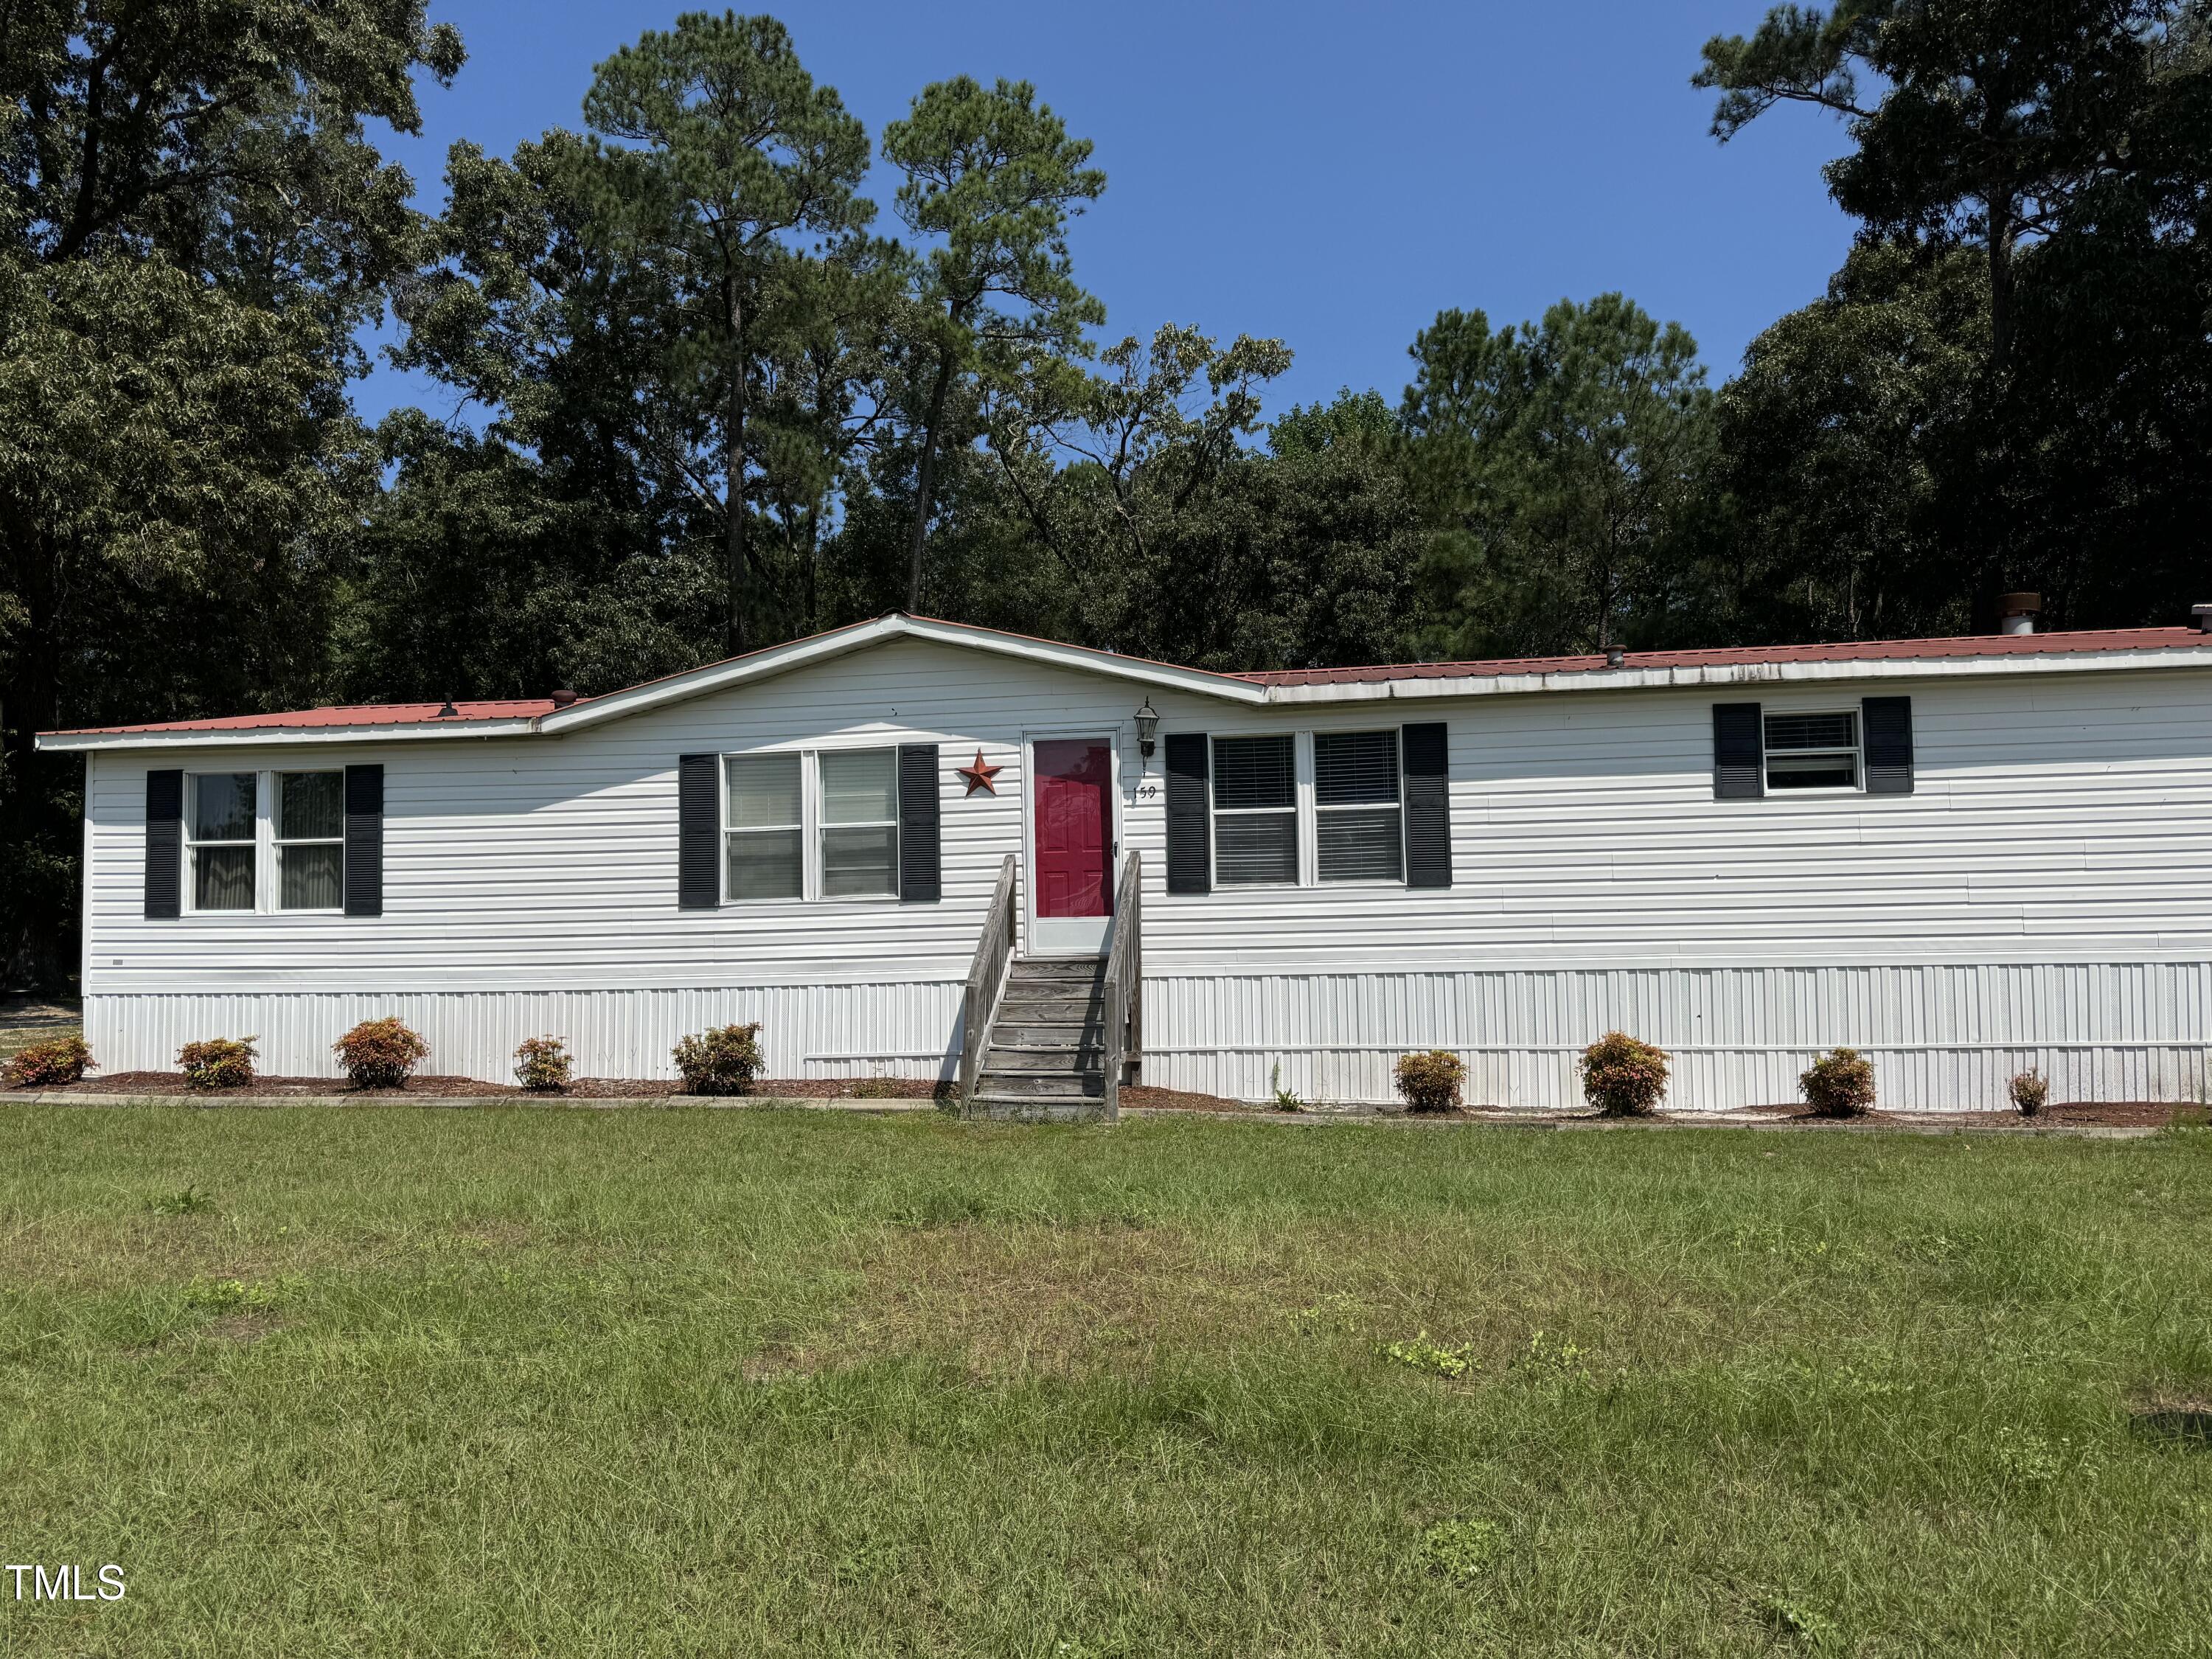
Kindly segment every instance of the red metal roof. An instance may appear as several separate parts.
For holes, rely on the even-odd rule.
[[[259,730],[284,728],[314,729],[534,718],[551,712],[555,705],[550,698],[462,701],[453,703],[453,714],[441,715],[443,702],[428,702],[320,707],[304,710],[141,724],[71,728],[51,735],[121,734]]]
[[[1918,659],[2212,647],[2212,637],[2191,628],[2156,628],[1777,646],[1626,652],[1621,667],[1630,670],[1736,666],[1771,664]],[[1592,653],[1571,656],[1241,672],[1234,677],[1267,685],[1292,686],[1430,678],[1480,678],[1602,671],[1609,665],[1604,654]]]
[[[2212,655],[2212,635],[2178,627],[1796,645],[1627,652],[1621,666],[1629,670],[1739,666],[1772,664],[1947,659],[2130,651],[2203,650]],[[538,718],[556,707],[550,698],[457,701],[453,714],[441,715],[440,702],[336,706],[241,716],[66,729],[46,735],[122,735],[283,729],[311,730]],[[1480,678],[1599,672],[1610,666],[1602,653],[1569,656],[1242,672],[1224,676],[1260,684],[1286,687],[1437,678]]]

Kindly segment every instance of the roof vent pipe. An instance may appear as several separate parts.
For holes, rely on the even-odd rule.
[[[2192,619],[2199,633],[2212,635],[2212,604],[2199,604],[2191,606]]]
[[[2001,632],[2007,635],[2026,635],[2036,632],[2035,620],[2042,607],[2041,595],[2035,592],[2012,592],[2001,596],[1998,606],[2001,619]]]
[[[555,708],[564,708],[579,701],[579,694],[571,688],[556,688],[550,692],[549,698]]]

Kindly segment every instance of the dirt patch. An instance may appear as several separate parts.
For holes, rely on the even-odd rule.
[[[2154,1439],[2199,1448],[2212,1448],[2212,1397],[2198,1392],[2156,1389],[2138,1395],[2130,1402],[2129,1417],[2136,1431]]]

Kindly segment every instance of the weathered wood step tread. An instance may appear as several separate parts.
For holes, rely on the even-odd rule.
[[[1104,1093],[1104,1079],[1100,1073],[1054,1073],[986,1072],[981,1080],[978,1095],[1017,1096],[1029,1097],[1102,1097]]]
[[[995,1050],[985,1071],[990,1074],[1103,1076],[1103,1056],[1094,1053],[1087,1054],[1073,1050],[1033,1049],[1016,1051]]]

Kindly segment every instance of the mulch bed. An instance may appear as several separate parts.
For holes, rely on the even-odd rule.
[[[1762,1119],[1799,1126],[1860,1125],[1923,1127],[1934,1122],[1974,1128],[2029,1126],[2073,1127],[2163,1127],[2170,1123],[2179,1107],[2167,1102],[2071,1102],[2050,1104],[2038,1116],[2029,1119],[2011,1109],[1910,1112],[1872,1111],[1858,1120],[1827,1120],[1793,1105],[1748,1109]],[[1683,1121],[1697,1121],[1694,1114],[1684,1115]]]
[[[682,1083],[670,1079],[579,1079],[562,1091],[533,1096],[513,1083],[494,1083],[456,1076],[416,1075],[401,1089],[355,1090],[343,1079],[261,1077],[243,1088],[204,1091],[208,1099],[346,1096],[368,1100],[503,1097],[598,1099],[675,1097],[682,1093]],[[936,1085],[927,1080],[878,1079],[756,1079],[749,1093],[776,1097],[933,1099]],[[139,1095],[183,1095],[190,1093],[179,1073],[144,1071],[99,1074],[73,1085],[50,1086],[47,1092]]]
[[[2011,1110],[1893,1113],[1876,1110],[1858,1120],[1824,1120],[1792,1105],[1755,1108],[1719,1117],[1698,1113],[1662,1114],[1655,1121],[1686,1125],[1741,1122],[1746,1118],[1803,1127],[1984,1128],[2039,1125],[2054,1127],[2162,1127],[2183,1108],[2158,1102],[2074,1102],[2051,1104],[2037,1119],[2025,1120]],[[400,1089],[354,1090],[341,1078],[261,1077],[244,1088],[206,1092],[205,1099],[344,1096],[366,1101],[507,1097],[544,1099],[678,1098],[683,1085],[672,1079],[580,1079],[557,1093],[533,1095],[514,1085],[444,1075],[417,1075]],[[898,1079],[757,1079],[748,1092],[765,1098],[928,1100],[945,1095],[947,1087],[928,1080]],[[1121,1091],[1122,1106],[1140,1109],[1288,1117],[1266,1106],[1198,1093],[1133,1085]],[[47,1092],[94,1095],[180,1096],[191,1094],[179,1073],[144,1071],[98,1074],[73,1085],[48,1086]],[[1429,1120],[1556,1123],[1598,1121],[1589,1111],[1534,1111],[1474,1107]],[[1401,1112],[1323,1107],[1304,1116],[1407,1115]]]
[[[1206,1094],[1176,1091],[1152,1086],[1124,1085],[1120,1093],[1121,1104],[1127,1109],[1258,1114],[1267,1109]]]

